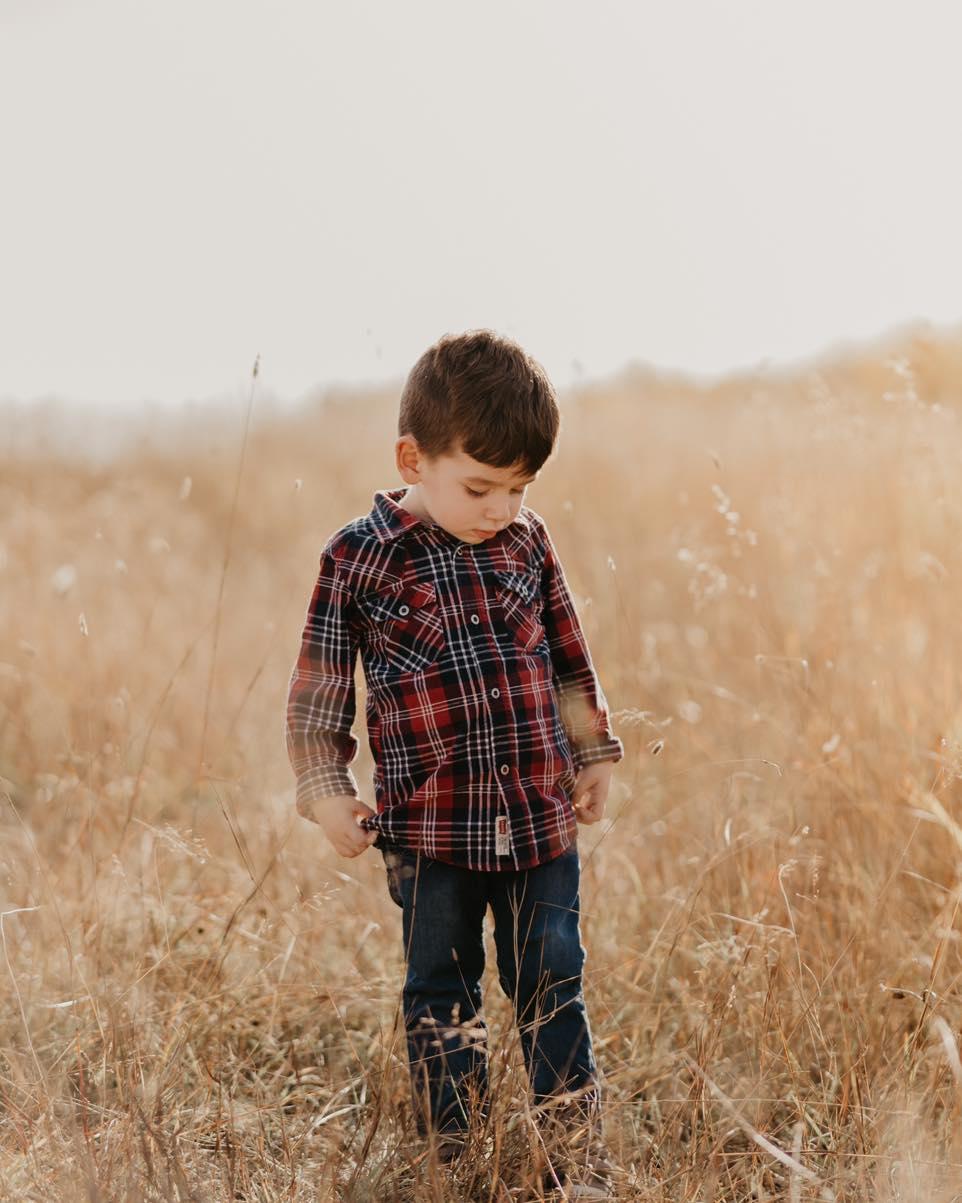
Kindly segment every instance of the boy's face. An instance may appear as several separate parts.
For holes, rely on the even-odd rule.
[[[473,543],[480,543],[494,535],[514,520],[524,500],[526,486],[537,478],[537,473],[529,475],[519,468],[496,468],[476,460],[458,448],[433,460],[426,458],[411,435],[398,438],[396,449],[397,465],[403,479],[411,486],[400,504],[425,520],[433,521],[458,538]]]

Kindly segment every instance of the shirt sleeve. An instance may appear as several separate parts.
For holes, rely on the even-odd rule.
[[[608,703],[597,675],[561,562],[546,526],[541,525],[546,551],[542,574],[544,604],[542,619],[550,649],[561,716],[569,738],[575,767],[579,770],[588,764],[607,760],[618,761],[624,757],[623,743],[611,730]]]
[[[324,796],[347,795],[359,796],[356,779],[348,766],[358,752],[358,741],[351,733],[356,711],[354,671],[358,650],[356,629],[349,619],[350,596],[329,546],[321,552],[318,575],[308,607],[300,649],[290,677],[286,716],[286,739],[288,755],[296,778],[296,810],[306,817],[311,817],[311,802]]]

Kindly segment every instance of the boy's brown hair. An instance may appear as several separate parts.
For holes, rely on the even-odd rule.
[[[424,454],[432,459],[459,450],[479,461],[495,467],[509,468],[519,465],[528,476],[537,472],[552,452],[561,423],[556,394],[544,368],[514,340],[489,329],[473,329],[460,334],[445,334],[422,354],[408,374],[400,400],[398,435],[411,434]]]

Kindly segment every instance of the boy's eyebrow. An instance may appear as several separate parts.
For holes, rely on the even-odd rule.
[[[467,482],[489,485],[498,485],[500,482],[479,476],[473,476],[464,478]],[[532,483],[536,478],[532,476],[527,480],[521,483],[526,485]]]

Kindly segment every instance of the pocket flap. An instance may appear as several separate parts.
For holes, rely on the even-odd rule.
[[[433,604],[436,600],[435,586],[433,582],[414,582],[406,586],[398,585],[385,590],[359,595],[357,599],[358,603],[375,622],[391,621],[408,617],[412,612]]]
[[[496,570],[496,575],[501,585],[519,595],[529,605],[540,591],[540,582],[538,576],[530,570]]]
[[[436,590],[434,582],[426,581],[414,583],[403,590],[403,596],[407,605],[414,607],[420,607],[430,605],[436,602]]]

